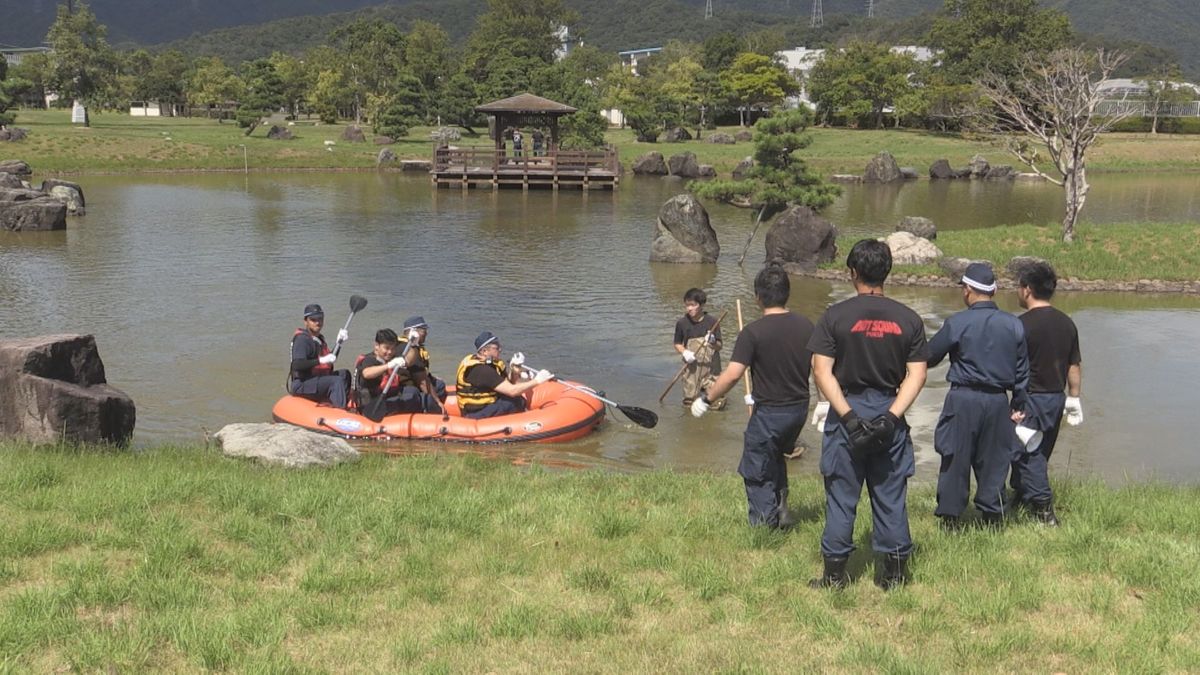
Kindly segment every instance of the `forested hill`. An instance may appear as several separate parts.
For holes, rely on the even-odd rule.
[[[276,50],[297,53],[320,42],[331,29],[364,15],[385,17],[406,28],[417,17],[440,23],[454,39],[463,38],[474,26],[475,17],[487,6],[483,0],[153,0],[93,0],[90,4],[100,21],[109,27],[110,42],[121,46],[170,44],[194,55],[215,54],[234,62],[267,54]],[[659,45],[671,39],[699,40],[713,33],[728,31],[743,34],[767,27],[779,27],[789,44],[814,46],[854,35],[895,42],[916,40],[928,25],[928,14],[941,8],[944,0],[875,0],[877,20],[865,20],[866,0],[823,0],[826,29],[817,31],[807,28],[813,0],[714,0],[715,18],[703,20],[704,0],[564,0],[581,18],[578,30],[588,43],[609,51]],[[1200,42],[1193,37],[1200,33],[1200,0],[1042,0],[1044,5],[1066,10],[1078,32],[1140,41],[1172,50],[1188,73],[1200,77]],[[56,0],[6,0],[0,30],[0,43],[28,46],[45,33],[55,14]]]

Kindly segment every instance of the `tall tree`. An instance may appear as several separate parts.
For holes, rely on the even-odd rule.
[[[1118,68],[1125,56],[1100,50],[1093,53],[1073,48],[1056,51],[1047,56],[1030,55],[1020,62],[1015,77],[1008,78],[998,73],[987,73],[976,82],[988,103],[980,112],[980,121],[986,130],[1003,134],[1010,151],[1036,173],[1064,188],[1066,208],[1062,224],[1063,241],[1069,243],[1074,240],[1076,224],[1090,187],[1086,175],[1086,154],[1100,135],[1130,114],[1126,111],[1098,117],[1095,110],[1103,97],[1096,85]],[[1050,163],[1058,177],[1047,174],[1041,167],[1042,160]]]
[[[825,183],[819,175],[808,168],[804,160],[798,153],[811,143],[811,136],[804,133],[812,121],[812,115],[808,107],[802,107],[767,118],[759,119],[755,126],[754,141],[754,164],[741,180],[719,180],[691,183],[688,187],[701,197],[713,199],[736,206],[755,209],[757,213],[755,225],[749,236],[738,264],[744,260],[748,248],[762,222],[771,218],[791,205],[801,205],[819,210],[830,204],[840,192],[838,186]]]
[[[305,102],[310,86],[310,70],[305,62],[298,57],[280,52],[274,52],[269,58],[282,84],[283,96],[290,113],[294,116],[298,116]]]
[[[16,115],[12,112],[7,112],[10,107],[16,102],[17,86],[20,83],[15,80],[8,80],[8,67],[7,60],[0,58],[0,128],[4,128],[13,123]]]
[[[54,22],[47,33],[46,40],[51,49],[49,56],[50,73],[47,84],[64,98],[78,101],[85,106],[84,125],[90,125],[86,106],[95,101],[114,76],[115,54],[106,41],[106,27],[98,22],[86,2],[80,0],[75,6],[73,12],[67,5],[59,4]]]
[[[1182,103],[1188,103],[1192,101],[1195,95],[1194,91],[1183,83],[1183,74],[1176,63],[1164,63],[1157,67],[1145,80],[1148,89],[1146,105],[1148,115],[1151,119],[1151,134],[1157,134],[1160,126],[1160,118],[1163,108]]]
[[[887,45],[855,41],[842,51],[830,50],[814,67],[808,79],[809,95],[816,105],[818,117],[827,119],[837,112],[882,128],[884,109],[892,105],[911,88],[907,77],[918,68],[912,55],[892,53]]]
[[[734,33],[725,32],[713,35],[705,39],[702,45],[702,56],[701,63],[705,70],[716,73],[726,70],[742,50],[742,42]]]
[[[407,69],[417,80],[423,100],[420,105],[422,116],[429,122],[436,116],[437,103],[443,89],[452,74],[452,61],[449,36],[439,25],[423,20],[417,20],[413,24],[406,38],[405,63]]]
[[[245,127],[247,136],[253,132],[265,115],[278,110],[286,105],[286,101],[283,82],[276,71],[274,65],[269,59],[263,58],[243,64],[242,80],[245,92],[240,103],[237,114],[237,120],[240,126]]]
[[[10,93],[15,94],[24,100],[25,105],[32,105],[43,109],[46,105],[47,84],[50,76],[50,67],[49,56],[44,53],[34,53],[24,57],[19,64],[9,69]],[[16,81],[21,81],[21,85],[16,87]]]
[[[1031,54],[1044,55],[1066,45],[1072,36],[1069,20],[1064,12],[1054,9],[1040,9],[1037,0],[945,0],[944,9],[936,19],[927,37],[930,46],[941,50],[942,67],[954,82],[968,82],[985,70],[1005,77],[1015,76],[1025,58]]]
[[[368,95],[382,96],[397,91],[400,77],[405,73],[405,36],[395,24],[379,19],[369,20],[362,19],[337,29],[330,36],[329,44],[341,52],[345,61],[346,74],[354,93],[355,120],[361,124],[363,108]]]
[[[471,68],[486,68],[487,56],[498,48],[504,49],[517,59],[534,59],[548,65],[553,62],[555,52],[561,45],[558,30],[577,20],[577,15],[566,7],[562,0],[487,0],[488,10],[478,17],[477,26],[470,37],[468,45],[468,60]]]
[[[188,85],[188,102],[194,106],[201,106],[208,110],[215,106],[219,109],[228,102],[240,100],[243,92],[242,84],[236,73],[217,57],[197,60]]]
[[[772,107],[781,104],[786,96],[796,93],[799,89],[799,82],[780,64],[775,62],[772,58],[758,54],[746,52],[738,55],[729,68],[722,73],[722,77],[733,98],[737,101],[741,115],[741,125],[745,126],[750,108],[755,105]]]

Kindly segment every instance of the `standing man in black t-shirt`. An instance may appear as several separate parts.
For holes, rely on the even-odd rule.
[[[1068,424],[1076,425],[1082,422],[1081,394],[1081,360],[1078,331],[1073,321],[1064,313],[1052,306],[1050,301],[1056,289],[1057,277],[1050,264],[1039,262],[1026,268],[1019,276],[1018,300],[1027,311],[1019,317],[1025,329],[1030,365],[1029,405],[1023,425],[1043,432],[1042,442],[1031,453],[1018,443],[1017,457],[1013,463],[1010,483],[1016,493],[1017,500],[1030,508],[1035,518],[1048,525],[1058,526],[1048,475],[1048,462],[1055,445],[1065,409]]]
[[[707,412],[711,402],[725,395],[739,380],[747,368],[751,369],[754,409],[744,435],[744,448],[738,473],[743,477],[749,508],[749,524],[779,528],[787,507],[788,481],[785,453],[791,452],[807,417],[809,397],[810,353],[806,346],[813,332],[813,325],[809,320],[787,310],[786,305],[790,292],[790,282],[786,272],[778,266],[768,266],[759,272],[754,281],[756,298],[763,311],[763,317],[747,325],[737,338],[728,367],[716,379],[692,404],[692,414],[698,418]]]
[[[883,287],[892,266],[892,254],[886,243],[869,238],[856,242],[846,261],[857,296],[831,306],[818,322],[808,345],[813,354],[813,376],[832,413],[825,421],[820,466],[826,493],[826,523],[820,546],[825,566],[822,576],[810,583],[815,587],[844,587],[849,580],[845,567],[854,548],[853,533],[856,511],[864,482],[870,496],[873,520],[872,548],[883,556],[884,568],[880,583],[886,590],[905,583],[907,560],[913,549],[906,506],[907,482],[915,470],[914,450],[904,416],[926,381],[928,352],[923,321],[911,308],[884,296]]]

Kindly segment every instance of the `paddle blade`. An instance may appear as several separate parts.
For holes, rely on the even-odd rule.
[[[631,421],[645,428],[654,428],[658,422],[658,415],[652,411],[638,407],[623,405],[618,405],[617,408]]]
[[[360,311],[367,306],[368,302],[365,297],[357,295],[351,295],[349,301],[351,312],[356,312]]]
[[[386,415],[387,409],[385,402],[384,395],[372,401],[372,405],[362,412],[363,416],[376,423],[381,422]]]

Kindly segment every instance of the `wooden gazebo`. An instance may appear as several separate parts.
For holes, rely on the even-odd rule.
[[[559,146],[559,118],[577,112],[576,108],[528,93],[524,93],[475,107],[475,111],[491,116],[492,147],[468,147],[440,145],[435,149],[431,172],[433,183],[439,187],[519,187],[523,189],[573,187],[584,189],[615,189],[619,181],[620,167],[616,150],[610,146],[599,150],[562,150]],[[549,130],[548,145],[538,153],[531,152],[532,148],[527,144],[522,152],[507,153],[505,134],[508,128],[532,127]]]
[[[494,139],[497,150],[502,149],[504,144],[504,133],[508,128],[525,126],[548,127],[550,131],[550,142],[547,149],[552,151],[558,149],[558,122],[560,117],[578,112],[576,108],[529,93],[524,93],[478,106],[474,111],[494,117]]]

